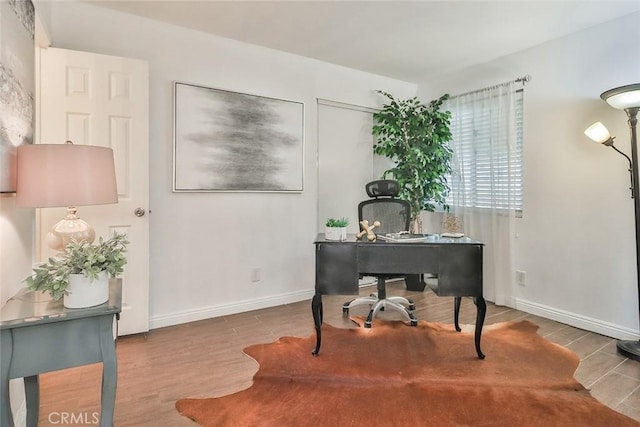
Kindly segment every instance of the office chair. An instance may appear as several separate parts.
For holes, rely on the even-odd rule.
[[[375,221],[380,221],[380,226],[375,229],[376,235],[409,231],[410,217],[410,202],[396,198],[400,191],[399,182],[391,180],[378,180],[366,184],[366,191],[370,199],[361,202],[358,206],[358,215],[359,221],[366,220],[371,224]],[[360,297],[343,304],[343,314],[348,315],[350,308],[361,305],[371,305],[370,310],[364,326],[370,328],[374,317],[381,309],[392,308],[399,311],[410,321],[412,326],[417,325],[417,320],[412,312],[415,308],[414,301],[398,296],[386,297],[386,280],[395,277],[406,277],[396,275],[368,274],[364,271],[363,275],[377,277],[377,293],[366,297]],[[375,244],[385,244],[383,243],[371,243]]]

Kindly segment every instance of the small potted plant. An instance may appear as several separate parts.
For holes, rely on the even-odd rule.
[[[338,219],[332,218],[328,218],[326,222],[325,237],[328,240],[342,241],[346,240],[347,236],[347,227],[349,223],[348,219],[344,217]]]
[[[48,292],[54,300],[64,299],[64,306],[68,308],[76,308],[89,307],[101,304],[107,301],[109,297],[109,278],[117,277],[121,273],[126,262],[125,253],[128,242],[124,234],[115,233],[110,239],[105,240],[101,237],[98,243],[94,244],[86,241],[72,241],[66,247],[64,252],[60,255],[49,259],[48,263],[44,263],[35,267],[31,276],[25,279],[27,286],[30,290]]]

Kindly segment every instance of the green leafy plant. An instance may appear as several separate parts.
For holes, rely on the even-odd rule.
[[[35,267],[31,276],[25,279],[28,289],[36,291],[47,291],[55,301],[68,294],[69,274],[82,274],[92,280],[96,280],[100,272],[105,271],[112,279],[122,273],[127,262],[125,255],[128,242],[126,235],[115,233],[110,239],[106,240],[101,237],[98,243],[94,244],[84,241],[71,241],[60,256],[49,258],[48,263],[44,263]]]
[[[426,105],[415,98],[400,101],[387,92],[377,91],[391,101],[378,112],[373,115],[374,121],[372,132],[377,139],[374,148],[374,153],[388,157],[394,162],[395,166],[385,171],[382,178],[391,175],[400,185],[400,198],[408,201],[411,206],[412,232],[422,232],[420,214],[421,210],[434,211],[439,204],[447,210],[446,198],[450,190],[445,176],[451,172],[450,162],[453,154],[448,144],[452,137],[449,127],[451,112],[441,110],[442,103],[449,98],[448,93]]]
[[[328,227],[337,227],[339,228],[348,226],[349,222],[348,218],[344,217],[338,219],[332,218],[328,218],[325,225]]]

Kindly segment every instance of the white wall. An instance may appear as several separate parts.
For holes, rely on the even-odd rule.
[[[168,25],[84,4],[63,2],[50,3],[50,33],[55,47],[137,58],[150,61],[150,274],[151,326],[156,327],[308,298],[312,295],[314,275],[314,254],[312,242],[317,231],[317,97],[376,108],[382,100],[373,91],[380,88],[402,97],[414,96],[417,89],[415,85]],[[172,84],[174,80],[246,93],[299,101],[305,103],[305,163],[304,192],[300,194],[250,193],[220,193],[192,194],[171,192],[172,160]],[[250,279],[252,268],[261,268],[261,281],[253,284]]]
[[[1,194],[0,199],[0,251],[1,255],[0,260],[0,307],[24,285],[23,280],[31,273],[32,262],[34,209],[15,207],[15,194]]]
[[[616,146],[630,155],[629,130],[625,113],[611,108],[599,98],[600,93],[613,87],[640,82],[640,12],[462,72],[442,81],[428,81],[420,86],[419,95],[431,98],[445,92],[461,93],[529,74],[534,78],[525,88],[524,216],[518,223],[517,269],[526,271],[526,287],[514,286],[519,308],[616,337],[638,336],[638,299],[636,275],[633,202],[630,197],[627,160],[610,149],[591,142],[583,135],[583,129],[597,120],[602,121],[616,137]]]

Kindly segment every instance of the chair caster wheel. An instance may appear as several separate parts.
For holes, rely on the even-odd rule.
[[[372,324],[371,322],[365,321],[364,326],[366,328],[371,328]]]
[[[418,325],[418,321],[416,320],[411,320],[410,325],[412,326],[416,326]]]
[[[343,316],[348,316],[349,312],[349,308],[347,307],[343,307],[342,310]]]

